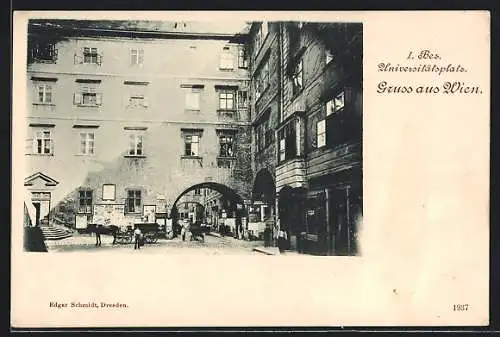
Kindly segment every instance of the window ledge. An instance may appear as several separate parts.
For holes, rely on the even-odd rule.
[[[74,106],[80,107],[84,107],[97,108],[101,106],[102,105],[98,105],[82,104],[77,104]]]
[[[196,109],[188,108],[183,109],[186,111],[184,112],[199,112],[202,110],[200,109]]]
[[[47,157],[52,157],[55,155],[53,154],[44,154],[34,153],[30,153],[26,155],[36,156]]]
[[[93,157],[96,155],[94,154],[85,154],[77,153],[79,154],[75,154],[75,156],[82,157]]]
[[[217,159],[220,160],[234,160],[237,158],[234,156],[218,156]]]
[[[220,71],[227,72],[233,72],[234,70],[234,68],[219,68]]]
[[[33,105],[38,106],[56,106],[56,104],[52,103],[45,103],[36,102],[32,103]]]
[[[182,154],[181,159],[201,159],[204,157],[198,156],[189,156],[183,155]]]
[[[125,158],[146,158],[146,156],[144,155],[124,155]]]
[[[220,113],[235,113],[236,111],[236,109],[217,109],[217,112]]]

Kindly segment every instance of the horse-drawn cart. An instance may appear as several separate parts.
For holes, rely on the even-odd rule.
[[[151,244],[154,243],[158,242],[159,238],[160,237],[162,233],[160,230],[160,225],[156,223],[135,223],[133,228],[139,228],[143,236],[145,243]]]

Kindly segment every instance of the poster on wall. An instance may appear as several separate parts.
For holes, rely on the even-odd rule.
[[[88,215],[86,214],[76,214],[75,225],[76,229],[86,229],[88,225]]]
[[[94,207],[93,218],[92,223],[107,226],[111,225],[120,226],[126,225],[126,222],[124,214],[124,205],[120,205],[116,204],[112,205],[104,204],[95,204]]]
[[[156,205],[144,205],[144,217],[145,217],[147,222],[149,223],[153,223],[156,222],[156,216],[155,218],[156,209]]]

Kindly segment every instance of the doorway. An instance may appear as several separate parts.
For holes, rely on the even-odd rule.
[[[41,207],[40,202],[34,202],[32,203],[35,209],[35,226],[38,227],[40,226],[40,209]]]

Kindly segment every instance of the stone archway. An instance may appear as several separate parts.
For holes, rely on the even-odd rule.
[[[278,193],[278,216],[280,220],[280,227],[285,230],[288,234],[290,248],[295,249],[297,238],[301,233],[305,231],[305,214],[306,190],[305,188],[293,188],[285,184]]]
[[[176,224],[179,218],[178,214],[179,214],[177,207],[182,197],[193,190],[200,189],[208,189],[213,190],[221,194],[224,201],[224,212],[226,216],[235,222],[234,227],[234,235],[237,237],[241,228],[241,218],[246,215],[246,210],[243,199],[234,189],[222,184],[214,182],[204,182],[202,183],[195,184],[187,188],[177,196],[171,207],[170,212],[173,223]],[[223,210],[216,210],[219,211]]]

